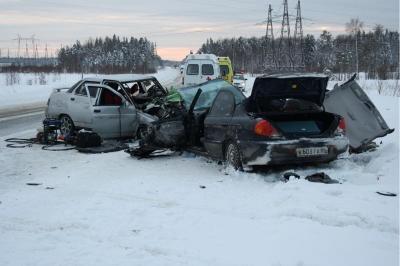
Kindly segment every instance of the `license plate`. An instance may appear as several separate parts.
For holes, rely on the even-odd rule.
[[[328,153],[328,147],[310,147],[308,148],[300,148],[296,149],[297,157],[305,157],[323,155],[327,155]]]

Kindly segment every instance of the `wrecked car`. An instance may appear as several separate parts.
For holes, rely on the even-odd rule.
[[[89,78],[81,80],[70,88],[62,89],[55,89],[49,97],[45,113],[47,118],[53,118],[61,120],[61,134],[68,135],[79,129],[86,129],[98,133],[102,138],[135,137],[139,126],[142,121],[147,119],[147,110],[145,111],[149,104],[157,98],[167,95],[167,91],[158,81],[155,77],[148,77],[139,79],[121,80],[109,79]]]
[[[236,169],[250,169],[255,166],[326,162],[334,160],[348,149],[348,140],[345,135],[346,129],[344,119],[339,115],[324,111],[323,104],[329,76],[310,74],[308,75],[270,75],[256,78],[251,96],[246,98],[239,89],[222,80],[215,80],[196,86],[180,89],[179,93],[182,99],[183,110],[178,116],[165,119],[158,119],[147,125],[141,125],[143,130],[139,147],[134,147],[128,150],[132,156],[146,156],[157,150],[165,148],[178,150],[184,149],[211,157],[219,161],[225,161]]]

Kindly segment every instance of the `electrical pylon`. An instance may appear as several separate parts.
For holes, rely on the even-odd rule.
[[[265,50],[264,63],[264,67],[266,70],[270,69],[274,69],[276,68],[276,64],[275,45],[274,36],[272,18],[272,10],[273,10],[270,4],[269,3],[268,14],[267,25],[266,29],[265,42]]]
[[[291,69],[293,65],[292,54],[291,40],[290,29],[289,17],[288,8],[288,1],[284,0],[283,3],[284,8],[281,29],[281,34],[279,44],[278,55],[279,59],[277,61],[279,62],[278,67],[279,69],[283,70],[287,70]]]
[[[304,46],[303,31],[302,22],[301,7],[300,0],[298,0],[297,6],[296,9],[297,11],[295,28],[294,35],[293,53],[294,59],[294,68],[298,69],[299,70],[304,70],[304,52],[303,48]]]

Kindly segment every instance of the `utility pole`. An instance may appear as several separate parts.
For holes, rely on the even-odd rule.
[[[277,67],[276,58],[275,44],[273,28],[272,17],[272,10],[271,4],[269,4],[268,13],[267,24],[265,40],[265,55],[264,68],[267,69],[274,69]]]
[[[303,32],[302,22],[301,7],[300,0],[298,0],[297,6],[296,9],[297,11],[295,28],[294,37],[294,49],[293,47],[294,53],[293,51],[294,57],[295,67],[304,70],[304,56],[303,43],[304,45]]]

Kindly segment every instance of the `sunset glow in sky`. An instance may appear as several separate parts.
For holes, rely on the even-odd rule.
[[[63,45],[69,45],[77,40],[84,41],[90,38],[115,34],[121,36],[146,37],[150,40],[157,43],[158,53],[163,59],[181,60],[191,50],[196,51],[205,40],[210,37],[214,39],[229,37],[249,36],[255,36],[259,37],[265,35],[265,27],[262,23],[266,20],[268,3],[272,5],[274,15],[281,15],[283,9],[282,0],[248,0],[244,1],[234,0],[204,0],[200,1],[186,0],[154,0],[150,1],[124,0],[107,1],[103,0],[88,0],[84,1],[72,0],[65,1],[39,0],[0,0],[0,46],[3,57],[10,50],[11,56],[15,55],[18,43],[14,40],[18,34],[24,37],[35,35],[38,44],[39,52],[43,52],[46,43],[50,51],[55,52]],[[335,34],[344,33],[345,23],[356,17],[365,22],[365,29],[373,28],[375,24],[381,24],[390,29],[398,29],[399,19],[399,5],[398,0],[387,0],[383,1],[369,0],[337,0],[333,1],[317,0],[302,0],[302,11],[304,18],[304,34],[320,34],[323,28]],[[297,0],[289,0],[289,12],[295,16]],[[280,19],[276,17],[274,27],[275,33],[278,37]]]

